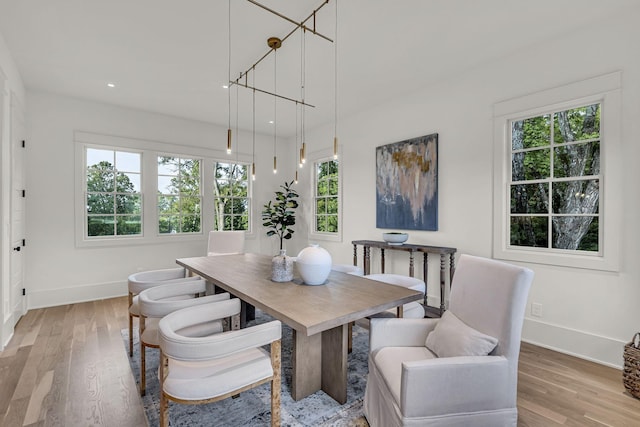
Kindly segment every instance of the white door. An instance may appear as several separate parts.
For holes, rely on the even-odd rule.
[[[26,197],[24,160],[25,154],[25,137],[24,114],[22,108],[15,102],[16,98],[12,92],[10,114],[11,168],[11,205],[10,220],[11,226],[10,238],[11,246],[10,277],[11,285],[10,296],[11,312],[13,316],[13,326],[26,311],[25,297],[23,292],[24,284],[25,228],[25,195]]]

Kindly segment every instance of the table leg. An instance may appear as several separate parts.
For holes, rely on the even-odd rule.
[[[353,265],[356,266],[357,266],[357,245],[354,244],[353,247]]]
[[[440,316],[442,316],[445,310],[445,258],[446,254],[441,254],[440,257]]]
[[[382,248],[380,249],[381,253],[381,273],[384,274],[385,272],[385,250]]]
[[[311,336],[307,336],[303,333],[293,330],[292,361],[292,386],[291,391],[293,399],[297,401],[321,389],[322,387],[322,334],[320,333]]]
[[[428,305],[428,253],[424,251],[423,256],[423,279],[425,283],[425,289],[424,302],[423,300],[424,305]]]
[[[342,405],[347,402],[347,357],[348,325],[346,324],[322,332],[322,390]]]
[[[410,263],[409,270],[409,275],[410,277],[414,277],[414,252],[412,251],[410,251],[409,259]]]

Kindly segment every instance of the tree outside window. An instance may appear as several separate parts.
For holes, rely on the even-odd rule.
[[[163,234],[188,233],[197,233],[201,231],[201,210],[202,200],[201,191],[200,160],[196,159],[167,156],[158,156],[158,173],[157,177],[158,187],[158,233]]]
[[[215,170],[214,189],[214,204],[215,208],[214,217],[214,230],[250,230],[250,206],[248,168],[248,164],[229,163],[217,162],[214,164]]]
[[[91,237],[142,235],[142,229],[141,161],[140,153],[103,149],[87,148],[85,152],[86,176],[86,236]]]
[[[600,189],[600,127],[601,103],[560,111],[556,111],[541,115],[511,122],[510,238],[510,246],[534,247],[595,252],[600,250],[600,230],[599,211]]]
[[[338,160],[332,160],[317,162],[315,165],[315,223],[315,232],[322,233],[338,233],[339,195],[339,167]]]

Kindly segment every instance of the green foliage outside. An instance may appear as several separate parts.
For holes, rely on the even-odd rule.
[[[589,251],[599,251],[599,180],[597,176],[600,172],[600,103],[512,122],[512,172],[510,238],[511,245]],[[549,224],[551,220],[551,236]]]
[[[248,165],[242,164],[226,163],[216,162],[215,167],[214,196],[215,215],[214,218],[214,229],[219,231],[224,230],[249,230],[250,218],[249,220],[250,207],[249,190],[248,169]]]
[[[160,234],[179,233],[196,233],[201,231],[201,196],[200,187],[201,183],[200,166],[200,160],[165,156],[159,156],[158,161],[158,230]]]
[[[107,161],[102,161],[88,167],[87,176],[86,210],[87,214],[87,233],[88,237],[123,235],[139,235],[142,231],[141,208],[142,204],[141,195],[135,192],[135,188],[128,175],[115,170],[114,165]]]
[[[338,233],[338,190],[339,183],[338,179],[339,167],[337,159],[332,161],[322,162],[317,164],[316,177],[315,217],[316,219],[316,232]]]

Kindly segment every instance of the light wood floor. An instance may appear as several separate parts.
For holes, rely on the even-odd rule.
[[[127,300],[123,297],[112,299],[29,311],[18,323],[14,336],[6,349],[0,353],[0,426],[115,426],[120,427],[143,426],[147,424],[137,392],[120,331],[127,326]],[[520,360],[518,395],[519,426],[640,426],[640,402],[624,392],[620,371],[523,343]]]

